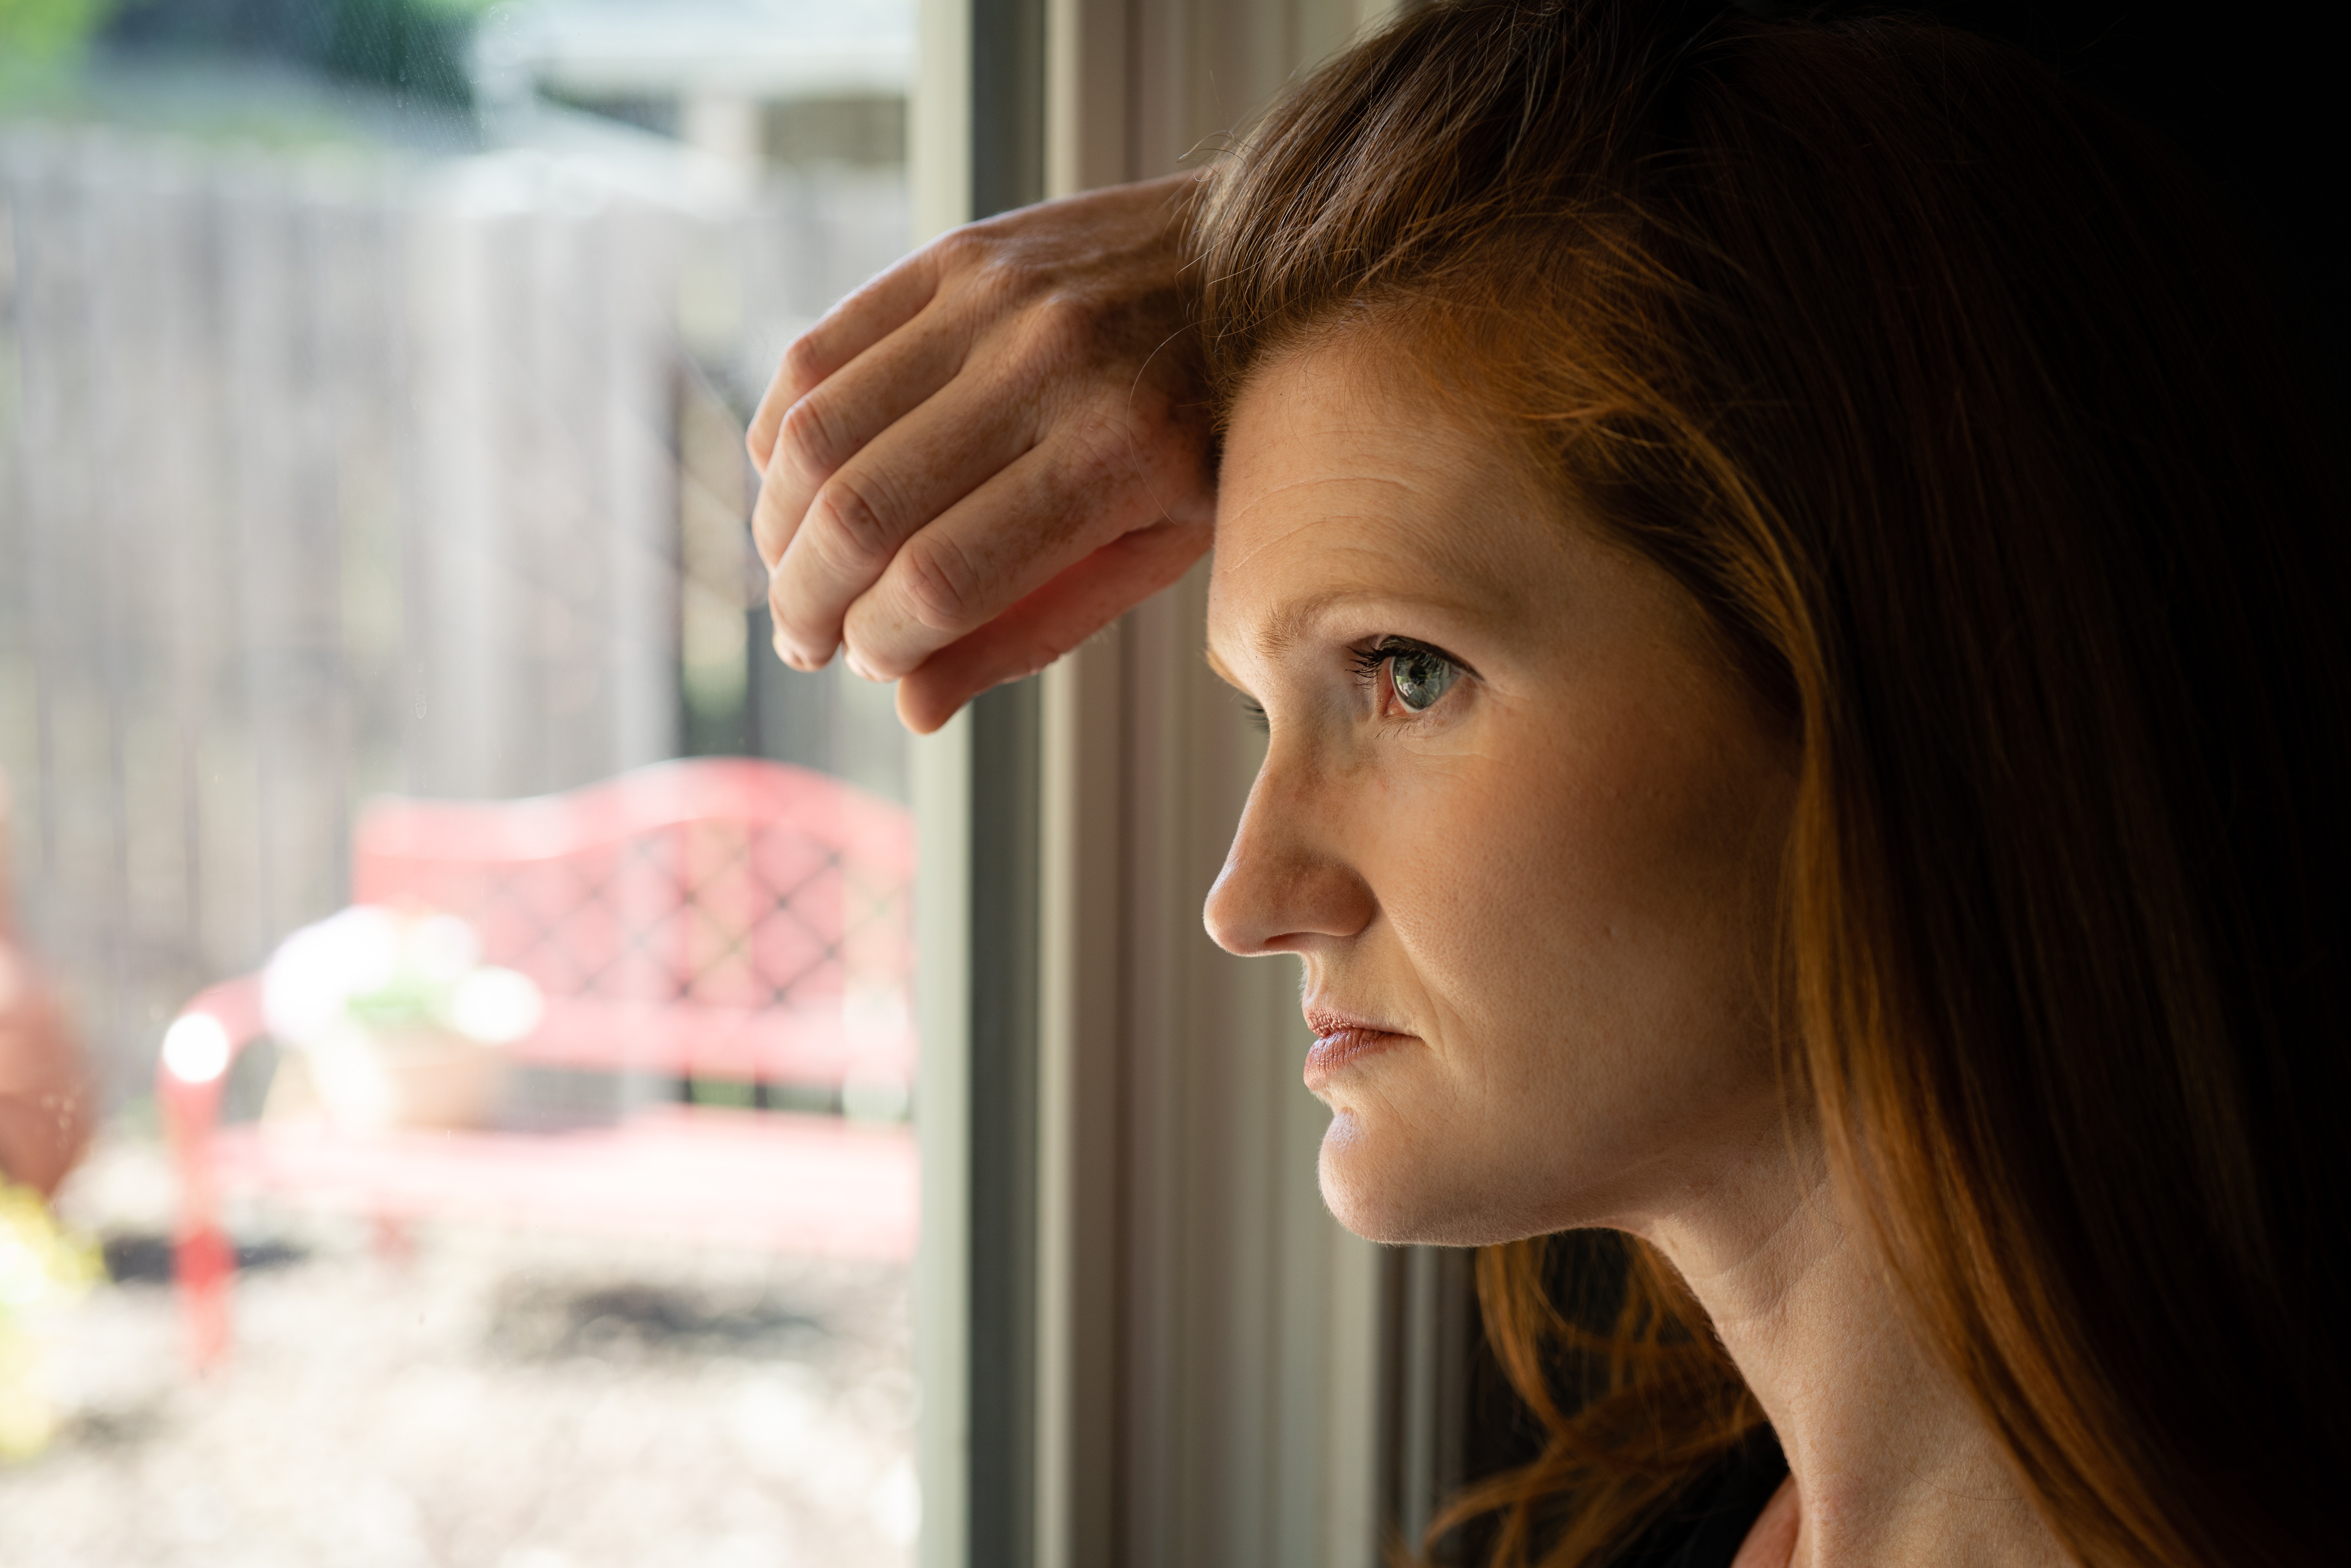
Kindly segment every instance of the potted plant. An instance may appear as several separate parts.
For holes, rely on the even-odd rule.
[[[282,1053],[265,1113],[275,1120],[320,1114],[342,1130],[360,1132],[408,1127],[458,1129],[489,1125],[495,1118],[505,1075],[505,1047],[532,1032],[544,1012],[538,987],[516,970],[481,964],[479,941],[468,925],[452,915],[357,904],[287,936],[270,959],[263,979],[264,1018]]]

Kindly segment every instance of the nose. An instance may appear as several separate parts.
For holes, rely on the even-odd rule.
[[[1270,757],[1252,789],[1223,867],[1206,901],[1203,924],[1217,945],[1238,956],[1307,951],[1320,939],[1354,936],[1369,924],[1377,906],[1370,887],[1346,857],[1332,824],[1344,821],[1344,811],[1308,779],[1278,769]]]

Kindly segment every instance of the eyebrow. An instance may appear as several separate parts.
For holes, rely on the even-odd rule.
[[[1479,615],[1481,607],[1471,601],[1438,594],[1352,587],[1328,590],[1286,602],[1252,640],[1258,650],[1276,657],[1300,642],[1308,627],[1334,608],[1354,601],[1375,601],[1384,604],[1419,605],[1461,619]],[[1209,645],[1204,652],[1210,670],[1228,685],[1245,691]]]

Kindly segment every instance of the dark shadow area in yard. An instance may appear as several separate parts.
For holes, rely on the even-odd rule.
[[[122,1406],[76,1412],[60,1424],[52,1443],[58,1449],[125,1449],[137,1448],[167,1430],[167,1420],[162,1400],[152,1399]]]
[[[144,1233],[123,1233],[107,1237],[100,1245],[107,1278],[115,1284],[170,1284],[173,1277],[173,1241],[167,1236]],[[238,1243],[234,1255],[239,1272],[284,1267],[305,1261],[309,1254],[303,1249],[277,1241]]]
[[[501,1291],[493,1309],[489,1339],[492,1349],[517,1360],[561,1359],[578,1356],[614,1359],[728,1356],[750,1360],[805,1358],[833,1336],[823,1321],[765,1295],[729,1300],[709,1291],[642,1283],[620,1283],[587,1289],[518,1285]]]

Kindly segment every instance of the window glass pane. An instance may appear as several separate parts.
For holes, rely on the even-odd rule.
[[[10,789],[0,1051],[35,1052],[32,997],[53,989],[94,1085],[98,1133],[47,1217],[24,1183],[0,1196],[0,1562],[564,1565],[909,1562],[916,1517],[907,1297],[915,1212],[907,751],[886,689],[776,662],[749,538],[745,422],[790,336],[905,248],[913,0],[325,0],[317,5],[34,0],[0,8],[0,763]]]

